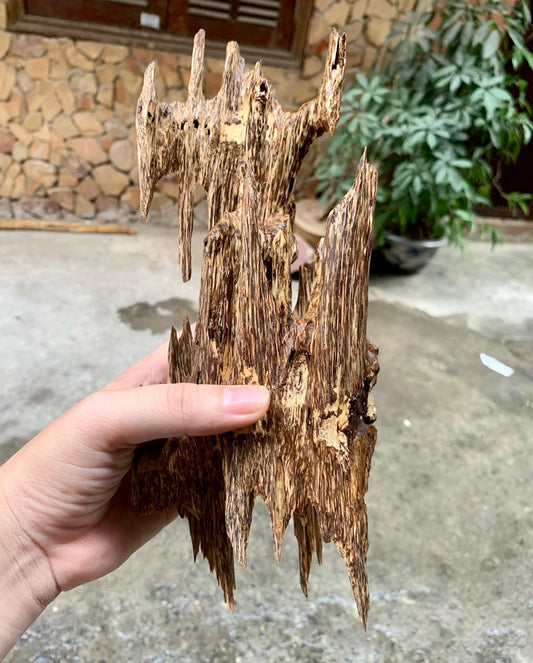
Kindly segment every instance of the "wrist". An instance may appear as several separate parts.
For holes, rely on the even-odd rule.
[[[48,605],[59,593],[46,556],[31,540],[17,520],[2,490],[0,489],[0,662],[25,631]],[[2,472],[0,472],[0,488],[2,483]]]

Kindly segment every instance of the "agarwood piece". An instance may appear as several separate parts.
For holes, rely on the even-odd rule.
[[[365,496],[375,439],[375,408],[369,394],[378,371],[377,350],[366,338],[368,277],[377,176],[363,155],[351,189],[328,217],[326,234],[316,251],[313,275],[305,268],[300,270],[298,303],[292,310],[290,265],[295,255],[293,185],[298,169],[314,138],[326,131],[333,131],[338,119],[345,62],[345,36],[332,31],[322,85],[316,98],[293,113],[283,112],[259,65],[248,72],[234,42],[228,45],[222,88],[213,100],[204,100],[201,87],[204,36],[201,31],[195,38],[188,101],[166,105],[155,98],[155,66],[148,66],[137,112],[142,213],[146,215],[157,180],[168,172],[178,172],[183,195],[180,207],[180,261],[185,279],[189,277],[193,184],[198,181],[207,190],[210,229],[205,241],[198,318],[194,336],[186,318],[181,337],[172,329],[169,352],[169,381],[226,384],[266,384],[271,390],[271,406],[263,420],[248,429],[222,435],[157,441],[144,446],[135,457],[132,500],[143,513],[176,505],[181,516],[188,518],[195,557],[200,550],[216,573],[228,604],[233,610],[234,556],[244,565],[255,498],[261,496],[269,508],[276,559],[280,557],[283,535],[292,516],[299,547],[300,581],[305,595],[313,553],[320,562],[322,541],[335,541],[345,560],[362,625],[367,624],[368,592],[365,563],[368,544]]]
[[[205,33],[201,30],[195,35],[187,101],[168,104],[158,101],[155,84],[155,62],[148,65],[137,110],[138,151],[141,214],[146,217],[157,182],[168,173],[176,173],[180,182],[179,225],[180,266],[185,280],[190,278],[190,246],[193,218],[193,185],[198,182],[206,190],[209,212],[209,228],[213,227],[225,212],[236,210],[239,183],[238,170],[246,152],[250,155],[255,178],[264,183],[262,192],[264,211],[268,217],[279,211],[289,214],[293,201],[294,179],[303,159],[314,139],[326,131],[333,131],[338,121],[345,64],[345,36],[334,33],[331,39],[322,85],[318,96],[295,113],[284,112],[275,98],[275,93],[263,76],[259,62],[251,72],[246,67],[236,42],[228,43],[221,89],[213,99],[205,100],[202,90]]]

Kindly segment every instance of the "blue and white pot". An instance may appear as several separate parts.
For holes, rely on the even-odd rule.
[[[418,272],[427,265],[439,248],[447,245],[447,240],[443,238],[434,240],[416,240],[386,232],[386,240],[385,244],[375,250],[373,257],[375,266],[379,270],[384,267],[389,267],[388,271],[393,271],[398,273],[411,274]]]

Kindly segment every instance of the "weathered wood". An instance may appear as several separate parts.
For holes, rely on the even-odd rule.
[[[136,229],[130,226],[125,226],[117,224],[101,224],[77,222],[68,222],[48,220],[26,219],[9,219],[0,219],[0,230],[32,230],[83,233],[128,234],[136,234]]]
[[[333,131],[338,120],[345,63],[345,36],[332,31],[322,85],[317,97],[293,113],[283,112],[259,64],[248,72],[235,43],[229,43],[221,90],[214,99],[205,100],[202,93],[203,32],[195,37],[188,101],[168,104],[156,100],[154,64],[148,67],[137,109],[138,144],[142,214],[147,213],[156,182],[167,173],[177,172],[182,192],[179,210],[179,260],[185,280],[190,276],[190,244],[193,220],[192,187],[198,181],[207,191],[210,229],[205,241],[198,319],[193,338],[187,318],[180,337],[172,330],[169,354],[169,381],[229,384],[263,383],[271,389],[271,405],[265,418],[250,429],[208,438],[184,438],[152,442],[137,453],[134,469],[132,497],[139,509],[146,512],[176,505],[180,514],[188,518],[195,557],[200,550],[216,573],[227,603],[233,608],[234,570],[233,554],[244,565],[254,501],[261,496],[269,507],[276,559],[280,558],[283,535],[292,516],[299,549],[301,587],[305,594],[313,553],[320,562],[322,541],[334,541],[344,557],[363,627],[367,618],[368,594],[366,570],[367,518],[364,498],[375,440],[375,409],[369,394],[378,371],[377,350],[366,338],[368,277],[377,176],[363,155],[350,190],[328,217],[326,234],[316,252],[312,277],[307,267],[300,270],[298,304],[292,309],[290,265],[295,253],[293,185],[298,169],[313,140],[325,131]]]

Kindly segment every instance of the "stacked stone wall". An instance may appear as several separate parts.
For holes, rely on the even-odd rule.
[[[139,198],[135,136],[135,109],[146,65],[155,58],[158,62],[158,91],[160,99],[185,100],[191,56],[112,44],[14,33],[0,30],[0,216],[121,221],[137,220]],[[276,89],[279,101],[286,107],[296,107],[316,94],[321,78],[329,33],[332,26],[346,31],[348,40],[348,77],[369,66],[384,47],[392,20],[408,8],[403,0],[317,0],[312,16],[301,70],[264,67],[265,73]],[[151,218],[155,221],[172,220],[177,188],[171,177],[159,183],[152,205]],[[223,61],[206,57],[205,96],[213,96],[219,88]]]

